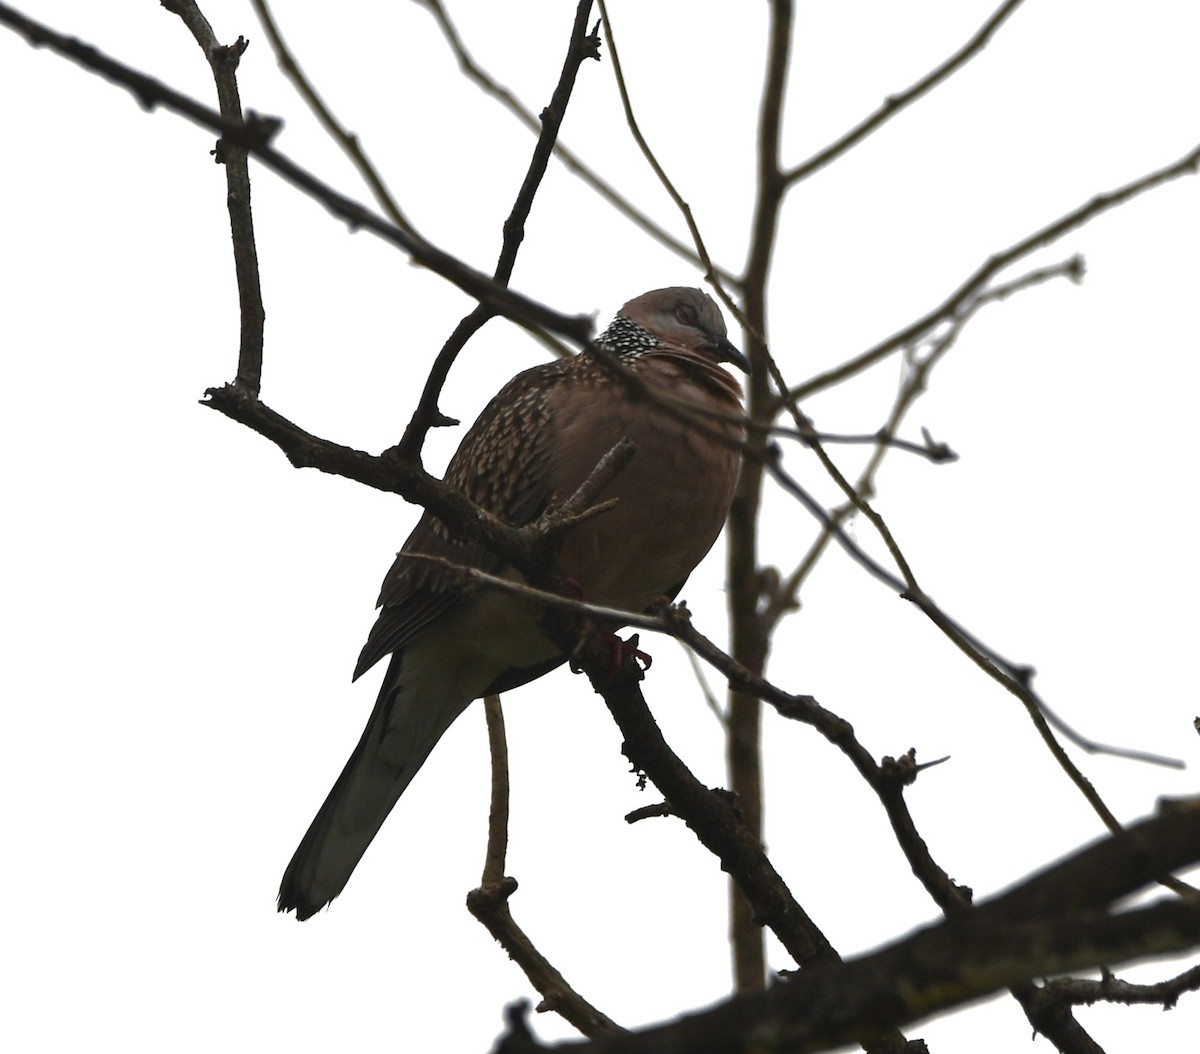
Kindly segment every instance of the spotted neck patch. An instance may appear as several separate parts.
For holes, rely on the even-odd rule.
[[[661,341],[643,327],[623,316],[617,316],[598,339],[608,349],[621,356],[634,357],[662,346]]]

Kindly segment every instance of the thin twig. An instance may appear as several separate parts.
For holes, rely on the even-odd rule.
[[[534,945],[512,916],[507,902],[517,888],[517,882],[504,874],[509,819],[509,778],[504,721],[499,696],[486,696],[484,702],[492,769],[487,851],[480,886],[467,895],[467,908],[514,960],[543,999],[539,1010],[556,1012],[586,1036],[593,1037],[622,1032],[621,1027],[584,999]]]
[[[221,139],[214,152],[217,160],[225,166],[227,191],[226,198],[230,221],[236,282],[238,290],[240,335],[236,384],[254,396],[260,393],[265,329],[265,319],[252,210],[247,149],[227,139]],[[241,36],[233,46],[221,46],[207,20],[193,0],[163,0],[163,6],[180,17],[199,45],[212,71],[222,118],[234,125],[244,124],[236,73],[240,58],[248,44]]]
[[[884,543],[905,584],[898,595],[919,607],[950,640],[981,669],[1022,702],[1031,721],[1054,759],[1110,830],[1121,830],[1121,825],[1092,784],[1069,758],[1047,721],[1040,700],[1030,685],[1032,671],[1005,661],[992,650],[988,649],[936,605],[920,586],[910,565],[883,517],[845,477],[817,440],[809,444],[828,475],[842,491],[849,503],[868,520]],[[1164,175],[1168,170],[1161,171],[1102,197],[1109,207],[1173,176]],[[801,413],[793,393],[787,390],[773,363],[768,363],[790,414],[800,429],[811,428]],[[1039,233],[1051,240],[1082,221],[1077,210]],[[783,471],[777,456],[767,465],[773,476],[799,497],[802,491]],[[972,278],[956,295],[961,310],[979,295]],[[1200,163],[1200,147],[1189,156],[1192,166]],[[822,518],[841,532],[840,525],[822,511]],[[1013,261],[1009,259],[988,273],[992,274]],[[993,263],[1011,254],[1011,250],[992,259]],[[1172,759],[1154,759],[1170,765]],[[1172,889],[1182,886],[1176,880]]]
[[[390,220],[399,228],[416,236],[417,231],[399,207],[380,174],[366,154],[357,136],[346,130],[334,116],[284,41],[274,17],[265,0],[250,0],[275,53],[280,68],[322,126],[348,157],[370,190],[376,202]]]
[[[876,111],[853,128],[804,162],[788,171],[785,176],[788,183],[793,184],[807,178],[845,154],[896,115],[925,95],[960,69],[986,47],[995,33],[1020,4],[1023,0],[1007,0],[960,50],[905,91],[889,96]]]
[[[265,166],[306,195],[319,202],[353,230],[364,229],[400,249],[472,297],[487,303],[498,313],[522,325],[562,335],[578,347],[586,346],[595,328],[590,315],[567,316],[495,282],[491,278],[419,236],[413,235],[340,193],[270,145],[281,122],[251,114],[243,125],[227,121],[218,113],[154,79],[107,56],[92,46],[55,32],[0,2],[0,24],[15,30],[32,45],[45,48],[126,89],[149,111],[158,105],[220,135],[227,142],[244,148]]]
[[[638,147],[685,221],[694,244],[705,278],[716,290],[727,307],[740,319],[741,311],[722,284],[722,277],[713,263],[689,205],[683,198],[657,159],[640,129],[632,108],[608,14],[605,0],[597,0],[612,60],[612,65],[627,125]]]
[[[715,717],[723,730],[725,730],[727,718],[718,700],[708,684],[696,655],[692,649],[681,642],[681,649],[686,657],[693,675],[705,701],[706,705]]]
[[[648,775],[672,806],[738,884],[760,923],[770,928],[799,965],[835,960],[839,957],[815,923],[799,905],[726,795],[713,792],[700,783],[664,740],[636,683],[642,672],[629,670],[632,659],[616,674],[612,669],[612,651],[607,639],[579,624],[577,615],[582,612],[601,621],[636,622],[624,612],[587,605],[539,588],[511,582],[425,554],[411,553],[407,558],[435,563],[452,570],[463,579],[535,598],[542,607],[570,615],[570,619],[543,619],[543,631],[589,676],[596,691],[602,695],[625,739],[624,749],[631,763]]]
[[[875,435],[875,449],[854,484],[856,492],[867,501],[873,495],[876,477],[889,447],[903,447],[895,435],[905,415],[927,386],[929,375],[934,367],[954,345],[966,325],[987,304],[1004,300],[1020,291],[1035,287],[1053,278],[1066,277],[1075,282],[1081,279],[1083,271],[1082,258],[1076,256],[1053,266],[1033,270],[1014,280],[987,290],[968,304],[945,330],[934,339],[931,349],[920,357],[912,352],[912,367],[902,382],[888,417]],[[827,549],[832,536],[830,526],[824,526],[798,565],[779,585],[764,607],[763,614],[773,627],[782,616],[796,609],[798,592]],[[847,502],[830,512],[831,523],[841,525],[855,510],[853,503]],[[926,444],[931,451],[954,453],[942,445]],[[817,440],[826,444],[836,439],[817,433]]]
[[[811,966],[765,991],[741,993],[715,1006],[644,1030],[581,1044],[543,1046],[530,1038],[508,1047],[503,1037],[497,1049],[592,1054],[709,1054],[764,1049],[790,1054],[827,1050],[862,1041],[867,1027],[894,1029],[1004,990],[1022,989],[1034,978],[1184,951],[1200,946],[1200,905],[1172,898],[1129,910],[1118,909],[1119,900],[1145,887],[1159,873],[1200,860],[1200,800],[1191,799],[1079,851],[1032,876],[1012,890],[854,960]]]
[[[586,58],[598,58],[599,39],[586,31],[592,0],[580,0],[577,6],[566,55],[549,104],[542,112],[540,133],[521,186],[503,226],[501,247],[492,278],[498,286],[507,287],[523,240],[525,227],[568,107],[579,69]],[[399,442],[391,453],[405,460],[417,460],[430,428],[454,422],[439,410],[438,402],[453,363],[471,337],[497,313],[492,306],[480,301],[456,326],[439,351],[428,372],[418,404]]]
[[[526,599],[544,608],[611,624],[663,633],[681,642],[692,661],[698,656],[720,673],[731,689],[772,704],[783,717],[810,725],[846,755],[880,798],[911,868],[943,910],[950,911],[969,903],[969,892],[955,885],[931,857],[908,812],[901,792],[921,768],[912,756],[898,762],[888,759],[880,766],[857,740],[850,724],[809,696],[789,694],[739,663],[696,629],[683,605],[668,606],[655,613],[637,613],[596,605],[461,565],[443,557],[413,553],[409,558],[434,564],[466,585],[481,586]]]
[[[895,450],[916,455],[936,464],[958,461],[958,454],[945,443],[934,442],[929,436],[919,443],[887,433],[883,427],[877,432],[858,434],[830,433],[817,430],[802,430],[781,426],[772,426],[764,431],[768,434],[796,440],[805,445],[809,445],[815,440],[825,445],[872,445],[878,448]]]
[[[800,400],[845,381],[897,351],[914,343],[940,323],[953,317],[1000,272],[1031,253],[1050,244],[1105,212],[1165,183],[1200,171],[1200,144],[1181,158],[1116,189],[1096,195],[1090,200],[989,258],[937,306],[915,321],[872,348],[790,390],[789,397]]]
[[[1128,1005],[1141,1004],[1158,1004],[1164,1009],[1172,1009],[1183,994],[1200,990],[1200,966],[1196,966],[1163,981],[1151,984],[1137,984],[1120,980],[1106,970],[1099,981],[1069,978],[1053,979],[1046,982],[1040,991],[1046,1000],[1074,1005],[1093,1005],[1098,1002]]]
[[[868,573],[895,591],[904,599],[917,604],[962,651],[994,679],[1022,701],[1030,711],[1042,712],[1044,705],[1029,683],[1032,673],[1029,667],[1011,661],[983,642],[945,612],[927,594],[908,592],[904,581],[888,571],[861,548],[820,504],[783,469],[776,456],[767,466],[771,475],[821,523],[831,530],[834,540]],[[1174,758],[1113,747],[1105,750],[1115,755],[1173,768],[1183,768],[1182,762]],[[1091,789],[1084,794],[1102,816],[1112,816]],[[1080,773],[1078,779],[1091,788]],[[1053,735],[1046,728],[1042,737]]]
[[[570,171],[648,236],[676,255],[702,269],[705,265],[694,249],[668,232],[630,202],[559,140],[554,145],[554,156]],[[440,0],[415,0],[431,12],[465,76],[483,91],[497,100],[524,125],[536,134],[540,132],[540,121],[511,91],[499,83],[478,64],[468,50]],[[732,274],[718,266],[713,268],[723,282],[736,286],[736,279]]]
[[[505,724],[499,695],[487,695],[484,700],[484,706],[491,764],[491,783],[488,836],[481,887],[498,886],[505,877],[509,816],[510,784]]]
[[[732,691],[770,703],[784,716],[811,725],[846,754],[880,796],[900,842],[914,869],[943,911],[961,905],[961,891],[933,861],[895,789],[900,770],[879,766],[855,740],[852,729],[844,720],[819,705],[811,696],[799,696],[783,691],[716,646],[692,626],[686,610],[676,605],[656,614],[631,612],[588,603],[493,575],[427,554],[411,554],[410,559],[429,562],[455,574],[465,583],[472,583],[523,597],[549,609],[592,618],[602,622],[659,632],[676,638],[724,675]],[[1085,785],[1085,796],[1102,817],[1112,817],[1111,831],[1122,829],[1081,772],[1077,776]],[[1024,685],[1036,723],[1044,705],[1030,687]],[[1062,749],[1042,721],[1038,727],[1058,758]],[[1177,767],[1181,763],[1149,754],[1140,760]],[[1173,878],[1163,883],[1177,892],[1191,892],[1191,887]],[[1069,777],[1074,764],[1064,758]],[[938,610],[937,618],[949,619]],[[965,630],[958,630],[965,638],[970,639]]]

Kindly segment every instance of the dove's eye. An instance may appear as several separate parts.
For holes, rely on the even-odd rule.
[[[696,309],[691,303],[681,303],[674,308],[674,316],[677,321],[686,326],[694,327],[698,325],[698,317]]]

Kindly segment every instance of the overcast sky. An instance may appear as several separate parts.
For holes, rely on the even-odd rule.
[[[533,992],[462,904],[483,866],[488,768],[482,708],[471,708],[437,748],[333,908],[301,926],[273,911],[281,871],[361,731],[380,675],[348,683],[383,575],[418,514],[398,499],[288,464],[274,446],[198,404],[235,372],[238,320],[221,169],[211,162],[212,136],[167,113],[144,113],[125,92],[0,30],[5,202],[0,227],[5,366],[5,730],[0,743],[7,849],[4,880],[9,1050],[48,1051],[119,1042],[125,1050],[488,1050],[507,1002]],[[1085,255],[1086,283],[1051,282],[981,312],[937,370],[902,434],[928,429],[962,455],[953,466],[892,454],[876,499],[927,592],[993,647],[1038,669],[1036,686],[1060,715],[1091,737],[1187,760],[1184,772],[1071,753],[1122,821],[1195,788],[1197,593],[1195,406],[1200,375],[1200,182],[1174,182],[1068,236],[1015,271]],[[793,384],[841,362],[930,310],[989,256],[1092,197],[1179,158],[1200,141],[1200,13],[1182,2],[1029,2],[968,68],[791,196],[783,216],[770,313],[772,351]],[[601,700],[565,669],[506,700],[513,777],[512,912],[584,996],[627,1026],[662,1019],[720,998],[729,988],[724,875],[678,822],[623,823],[656,793],[639,793]],[[983,897],[1102,834],[1100,823],[1044,750],[1017,702],[979,674],[919,613],[831,551],[777,640],[770,677],[848,717],[872,753],[952,759],[922,776],[908,800],[937,861]],[[471,302],[367,233],[352,234],[267,172],[251,167],[268,325],[262,399],[309,431],[375,453],[398,439],[435,351]],[[415,3],[277,4],[283,31],[334,111],[359,135],[411,218],[432,241],[489,270],[534,140],[496,104],[462,81],[431,17]],[[754,117],[765,29],[765,4],[612,2],[617,41],[644,128],[725,267],[742,266],[752,197]],[[882,810],[840,756],[809,730],[766,719],[768,850],[801,902],[844,955],[868,951],[938,916],[892,842]],[[960,46],[991,13],[993,2],[801,4],[783,148],[799,163]],[[645,239],[560,166],[551,166],[528,226],[513,286],[562,310],[608,317],[625,299],[656,286],[700,283],[697,272]],[[181,23],[155,3],[28,0],[22,10],[211,104],[209,70]],[[537,111],[557,80],[574,5],[450,5],[476,58]],[[285,119],[278,147],[356,199],[369,195],[284,81],[246,0],[202,4],[221,40],[250,39],[240,72],[244,105]],[[583,67],[562,138],[676,233],[685,230],[629,140],[606,59]],[[724,782],[720,731],[675,643],[655,638],[646,695],[669,740],[705,783]],[[442,409],[468,422],[505,379],[547,353],[513,326],[494,321],[468,346],[446,388]],[[1200,1029],[1200,999],[1192,995],[1168,1016],[1153,1008],[1081,1010],[1080,1018],[1107,1051],[1190,1050]],[[1024,1050],[1031,1027],[1009,998],[906,1030],[942,1052]],[[823,429],[871,433],[883,422],[902,371],[899,360],[805,408]],[[770,494],[763,558],[790,570],[815,531],[791,500]],[[682,593],[705,632],[723,639],[720,544]],[[790,471],[827,501],[835,497],[815,458],[789,448]],[[427,462],[440,470],[462,430],[432,435]],[[1157,981],[1183,968],[1163,961],[1121,975]],[[572,1034],[558,1019],[537,1017],[541,1037]],[[834,456],[853,473],[863,452],[839,447]],[[865,523],[853,535],[882,552]],[[772,967],[793,965],[772,943]]]

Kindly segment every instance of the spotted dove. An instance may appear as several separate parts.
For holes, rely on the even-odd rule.
[[[662,595],[673,597],[718,537],[732,499],[739,467],[741,387],[719,364],[749,365],[727,338],[724,321],[715,303],[701,290],[675,287],[648,292],[626,303],[598,340],[652,393],[640,398],[615,372],[587,354],[538,365],[519,374],[499,391],[464,437],[448,468],[446,480],[476,503],[515,527],[529,523],[577,490],[607,452],[625,436],[636,445],[636,454],[596,500],[618,499],[614,507],[572,527],[563,540],[557,566],[590,603],[639,613]],[[304,921],[338,895],[386,817],[442,735],[472,700],[527,683],[561,664],[566,658],[539,630],[537,605],[497,589],[463,589],[462,581],[432,561],[412,560],[409,554],[424,553],[515,580],[521,576],[479,543],[452,536],[439,520],[424,513],[383,581],[378,617],[355,668],[355,679],[388,654],[392,655],[374,710],[353,753],[297,849],[283,877],[277,906]],[[673,413],[664,406],[669,401],[717,413],[706,416]]]

